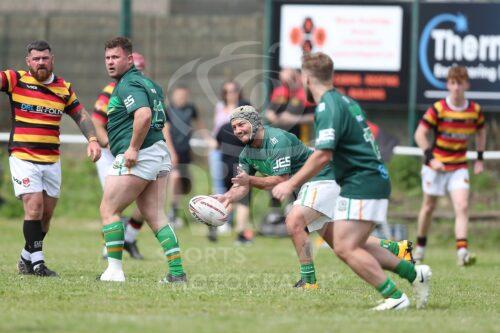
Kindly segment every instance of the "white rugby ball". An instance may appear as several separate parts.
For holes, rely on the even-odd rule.
[[[199,195],[192,198],[189,203],[189,210],[192,215],[200,222],[206,224],[210,226],[217,227],[222,225],[228,221],[228,213],[224,205],[213,197],[203,195]]]

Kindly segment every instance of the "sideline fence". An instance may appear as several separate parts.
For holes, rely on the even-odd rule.
[[[395,146],[392,152],[396,155],[411,156],[422,156],[423,154],[421,149],[417,147],[401,146]],[[83,144],[87,142],[84,136],[79,134],[60,134],[60,140],[62,144]],[[500,151],[484,151],[484,160],[500,160]],[[190,143],[191,147],[202,148],[208,147],[208,146],[205,140],[195,138],[191,138]],[[0,134],[0,142],[8,142],[10,137],[10,133],[4,132]],[[467,159],[473,160],[477,158],[477,153],[474,151],[467,151]]]

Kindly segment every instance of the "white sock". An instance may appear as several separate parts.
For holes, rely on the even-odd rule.
[[[42,251],[39,251],[31,253],[31,260],[34,266],[32,267],[35,268],[40,265],[40,264],[44,262],[44,255]]]
[[[120,260],[108,257],[108,269],[118,270],[121,271],[122,269],[122,261]]]
[[[128,224],[125,231],[125,236],[124,238],[125,242],[129,243],[133,243],[135,241],[138,234],[139,233],[139,229],[137,229]]]
[[[21,252],[21,258],[25,260],[26,261],[31,261],[31,253],[27,251],[27,250],[23,248]]]

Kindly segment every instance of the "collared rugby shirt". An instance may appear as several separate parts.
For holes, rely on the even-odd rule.
[[[445,167],[444,171],[451,171],[463,168],[467,168],[467,161],[466,157],[468,138],[484,126],[485,120],[479,104],[469,100],[467,106],[464,110],[453,110],[444,99],[433,104],[426,112],[420,122],[424,126],[430,129],[434,130],[433,154],[435,158],[443,163]]]
[[[59,149],[60,122],[63,114],[71,114],[79,111],[82,107],[72,89],[70,84],[60,77],[55,76],[51,83],[45,84],[38,82],[29,72],[21,71],[7,70],[0,73],[2,80],[2,85],[0,89],[8,94],[10,101],[13,126],[11,132],[9,144],[9,151],[10,155],[26,161],[43,164],[49,164],[57,162],[60,154]]]

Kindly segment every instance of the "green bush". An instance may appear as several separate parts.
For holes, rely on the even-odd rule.
[[[473,175],[473,170],[469,170],[469,172],[471,176],[471,190],[474,191],[492,191],[496,189],[497,185],[498,182],[490,171],[485,171],[477,175]]]
[[[390,176],[393,189],[404,191],[418,189],[421,185],[420,168],[421,170],[421,159],[417,157],[407,156],[394,156],[391,160],[388,166]]]

